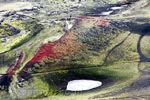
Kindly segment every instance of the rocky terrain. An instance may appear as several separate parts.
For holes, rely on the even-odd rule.
[[[0,100],[149,100],[150,98],[150,32],[150,1],[148,0],[10,0],[0,0]],[[100,81],[102,86],[90,90],[82,91],[71,91],[67,90],[67,85],[69,81],[76,80],[80,80],[80,79]]]

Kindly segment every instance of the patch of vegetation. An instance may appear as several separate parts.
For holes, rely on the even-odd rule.
[[[35,27],[38,23],[38,21],[36,20],[28,20],[27,22],[26,20],[25,26],[25,30],[28,31],[34,31]]]
[[[16,28],[22,30],[24,29],[25,25],[26,22],[19,20],[13,19],[11,20],[6,20],[3,22],[11,25],[11,26]]]
[[[11,19],[8,19],[6,20],[2,23],[1,24],[0,28],[1,26],[2,28],[0,30],[0,36],[5,37],[5,41],[6,40],[4,43],[6,44],[3,44],[3,49],[2,47],[0,51],[1,53],[3,52],[7,52],[5,51],[11,50],[20,46],[28,41],[37,34],[43,29],[43,26],[40,24],[37,23],[39,22],[35,19],[30,19],[26,21],[22,20],[18,20],[14,19],[10,20]],[[10,39],[12,41],[7,41]],[[1,41],[3,42],[2,38]],[[19,34],[16,33],[21,33]]]
[[[53,91],[52,93],[53,90],[51,90],[49,84],[47,82],[46,83],[42,77],[42,79],[37,77],[33,77],[32,80],[33,80],[33,84],[32,84],[34,88],[33,91],[34,91],[38,91],[34,93],[31,98],[34,99],[39,99],[45,97],[47,97],[49,95],[53,95]],[[36,90],[34,90],[34,89],[35,89]]]
[[[32,77],[35,78],[39,77],[38,78],[44,82],[40,83],[43,86],[46,84],[44,88],[47,87],[46,91],[50,91],[43,94],[41,96],[39,92],[34,98],[34,99],[38,98],[50,97],[55,96],[56,98],[60,96],[62,97],[60,98],[65,98],[61,100],[66,100],[66,98],[67,98],[71,98],[72,96],[76,98],[75,100],[80,100],[78,99],[82,96],[86,97],[85,96],[89,97],[89,96],[93,97],[93,96],[105,93],[109,93],[112,92],[117,91],[123,88],[131,83],[133,79],[134,79],[140,76],[139,75],[137,68],[137,63],[127,63],[121,64],[123,63],[119,63],[115,64],[107,66],[90,68],[78,68],[70,70],[64,70],[51,72],[39,73],[31,74]],[[89,79],[98,80],[103,82],[103,86],[94,90],[82,92],[68,92],[65,90],[68,82],[76,79]],[[36,81],[33,81],[33,84],[37,84],[39,83],[37,79]],[[40,86],[35,89],[43,90],[43,87],[40,87]],[[82,93],[82,95],[79,94]]]
[[[1,30],[0,28],[0,35],[3,36],[10,36],[11,34],[9,30],[11,28],[7,25],[9,24],[3,23],[0,25]]]
[[[16,48],[20,46],[28,41],[38,34],[43,28],[44,27],[40,24],[35,24],[35,23],[31,25],[36,25],[29,28],[25,29],[28,30],[32,31],[29,33],[31,34],[25,37],[25,38],[18,42],[10,48],[11,50]],[[31,29],[32,29],[33,30],[31,30]]]

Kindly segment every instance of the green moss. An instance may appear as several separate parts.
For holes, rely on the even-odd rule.
[[[0,29],[0,35],[5,35],[10,36],[11,33],[9,31],[9,27],[6,23],[2,23],[1,26],[3,29]]]
[[[13,20],[15,21],[11,21],[10,25],[11,23],[11,27],[12,26],[18,29],[19,29],[23,30],[25,25],[25,22],[18,20]]]
[[[4,28],[0,30],[0,36],[7,36],[8,39],[7,40],[5,44],[3,44],[3,48],[1,45],[0,48],[0,53],[1,53],[11,50],[20,46],[30,40],[31,40],[31,38],[36,36],[43,28],[43,25],[37,23],[39,22],[35,19],[28,19],[28,21],[25,21],[13,19],[12,20],[8,19],[6,20],[2,23],[1,22],[1,27]],[[9,27],[13,27],[17,29],[17,30],[21,30],[22,31],[18,34],[17,34],[14,36],[15,33],[12,34],[10,29],[9,28]],[[11,40],[10,42],[9,39],[10,38],[13,37]]]
[[[36,25],[38,21],[33,19],[31,19],[27,21],[18,20],[14,19],[13,20],[11,19],[12,20],[8,19],[3,22],[9,24],[12,26],[18,29],[22,30],[31,31],[32,28]]]
[[[25,25],[25,30],[28,31],[32,31],[32,30],[35,26],[36,24],[37,26],[38,22],[37,20],[30,20],[26,22]]]
[[[30,33],[31,34],[25,37],[25,38],[18,42],[10,48],[11,50],[16,48],[20,46],[30,40],[40,32],[43,28],[42,24],[41,27],[36,28],[38,29],[32,29]],[[31,28],[35,27],[36,26],[32,26]],[[37,25],[37,24],[36,23],[36,25]]]
[[[40,98],[45,97],[50,94],[50,89],[49,91],[50,88],[48,84],[49,83],[47,83],[43,81],[39,78],[35,77],[32,78],[33,82],[33,85],[34,87],[37,91],[34,95],[33,94],[31,98]],[[38,89],[39,90],[37,90],[37,89]]]
[[[4,32],[4,30],[2,29],[0,29],[0,34],[1,36]]]

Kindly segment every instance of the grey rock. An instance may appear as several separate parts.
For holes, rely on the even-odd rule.
[[[16,11],[9,11],[7,12],[2,16],[6,17],[16,14]]]
[[[0,41],[2,41],[2,43],[6,42],[6,38],[0,38]]]
[[[5,17],[4,19],[1,15],[0,18],[0,23],[2,23],[5,19]]]

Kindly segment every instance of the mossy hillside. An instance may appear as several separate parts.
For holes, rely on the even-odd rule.
[[[105,58],[106,62],[106,64],[111,64],[115,62],[130,62],[134,61],[132,62],[140,61],[140,57],[137,51],[137,46],[138,40],[140,35],[128,33],[128,34],[123,34],[118,36],[118,38],[117,38],[113,41],[111,41],[112,45],[112,47],[107,49],[110,49],[108,50],[109,52],[107,54],[107,58]],[[123,42],[122,42],[124,37],[125,40],[125,37],[127,37],[125,41]],[[128,36],[126,35],[130,34],[132,35]],[[121,45],[118,45],[119,44]]]
[[[27,35],[23,33],[25,32],[20,32],[22,33],[15,37],[12,38],[14,39],[10,38],[11,41],[6,41],[8,42],[4,44],[0,44],[1,45],[0,48],[1,51],[0,52],[1,53],[5,52],[10,50],[12,46],[21,41],[21,40]],[[13,42],[12,43],[12,41],[13,41]]]
[[[34,31],[32,30],[35,26],[36,25],[38,24],[38,21],[39,20],[30,18],[26,19],[23,18],[21,19],[12,18],[14,19],[8,18],[6,20],[5,19],[3,23],[2,21],[2,25],[5,25],[6,28],[10,28],[6,26],[7,24],[11,25],[11,26],[21,30],[24,30],[28,32],[29,31]]]
[[[4,21],[3,24],[7,24],[5,23],[9,24],[14,27],[21,30],[24,30],[25,24],[25,22],[20,20],[12,19],[8,19]]]
[[[25,22],[23,21],[12,20],[12,24],[9,19],[8,21],[7,19],[5,22],[2,23],[10,23],[10,25],[15,26],[13,27],[18,26],[16,27],[22,31],[18,34],[14,36],[8,37],[6,37],[10,40],[5,42],[7,43],[5,43],[1,44],[3,48],[0,49],[1,50],[0,53],[5,52],[9,50],[13,49],[23,44],[28,41],[31,37],[35,36],[41,29],[42,31],[42,26],[38,24],[37,20],[34,20],[30,19],[30,20]]]
[[[31,89],[36,90],[38,90],[30,96],[32,97],[30,98],[39,98],[37,99],[45,97],[49,95],[54,95],[55,94],[53,88],[52,90],[48,83],[45,82],[44,78],[33,77],[32,79],[33,83],[32,86],[34,87]]]
[[[11,34],[9,30],[10,27],[5,23],[1,23],[0,28],[1,26],[0,32],[0,36],[10,36]]]
[[[107,66],[90,68],[77,69],[71,70],[58,71],[43,73],[31,74],[32,77],[28,80],[30,80],[30,86],[34,86],[31,88],[35,95],[28,95],[26,98],[34,99],[39,98],[47,97],[52,98],[50,97],[60,98],[61,96],[62,100],[65,100],[69,98],[73,97],[77,98],[74,100],[79,100],[79,98],[83,98],[83,94],[84,94],[84,98],[86,94],[87,98],[91,97],[91,98],[97,95],[114,92],[122,89],[130,84],[133,80],[139,76],[137,68],[138,63],[123,63],[125,64],[119,63],[115,63],[117,64]],[[81,79],[79,78],[90,79],[95,79],[95,78],[100,81],[102,81],[104,86],[101,88],[85,92],[82,93],[82,95],[80,95],[80,93],[64,92],[68,81],[76,79]],[[28,86],[25,81],[21,84],[26,84],[26,86]],[[20,90],[26,90],[26,87],[24,86],[25,87]],[[108,83],[104,80],[109,80],[109,82]],[[19,93],[17,93],[20,98],[22,98],[23,97],[19,96]],[[19,92],[19,89],[16,91]]]
[[[60,98],[63,100],[71,99],[72,97],[76,99],[74,100],[79,100],[82,98],[86,99],[87,98],[94,98],[94,96],[102,94],[100,95],[102,95],[106,93],[112,93],[116,91],[120,90],[129,85],[132,81],[138,77],[139,77],[140,74],[138,74],[137,65],[139,64],[135,63],[127,63],[121,64],[123,63],[118,63],[116,64],[107,66],[91,68],[76,69],[70,70],[64,73],[64,71],[59,71],[47,73],[41,73],[33,75],[33,77],[43,76],[47,79],[43,82],[48,82],[48,83],[51,87],[52,83],[54,85],[53,87],[59,88],[60,92],[57,92],[58,94],[54,96],[55,95],[49,95],[49,99],[52,98],[58,99]],[[95,79],[95,78],[100,81],[104,81],[103,82],[104,87],[100,88],[93,90],[85,92],[80,93],[68,92],[62,92],[60,91],[65,91],[64,88],[65,90],[68,81],[76,79],[76,78],[78,79],[82,78],[86,79],[91,79],[91,78]],[[107,81],[108,79],[109,81],[110,82],[105,82],[105,77]],[[105,85],[106,83],[108,85]]]
[[[34,28],[29,28],[33,30],[31,32],[30,30],[30,34],[24,38],[19,42],[12,46],[11,49],[14,49],[21,46],[21,45],[25,43],[31,39],[39,33],[43,28],[44,27],[40,24],[36,24],[38,25],[34,26]]]
[[[62,72],[58,72],[50,74],[42,74],[38,75],[40,74],[30,75],[28,76],[27,74],[26,78],[27,80],[20,82],[14,84],[16,85],[11,85],[10,89],[12,90],[10,92],[11,96],[15,97],[19,99],[24,99],[22,98],[29,99],[41,99],[45,97],[52,96],[56,95],[62,91],[59,86],[58,88],[57,85],[57,84],[61,84],[56,82],[60,81],[59,78],[63,76],[68,72],[66,71],[60,71]],[[19,88],[15,89],[15,87],[16,86]],[[24,93],[20,92],[23,91],[24,91]]]
[[[140,35],[134,34],[133,34],[127,30],[122,30],[119,28],[118,30],[118,27],[122,27],[123,26],[124,28],[128,27],[124,24],[121,24],[121,21],[119,25],[118,23],[118,26],[114,24],[110,24],[110,26],[106,27],[95,27],[88,29],[87,30],[89,31],[82,32],[83,30],[81,32],[80,34],[80,30],[81,29],[80,26],[78,30],[75,30],[78,31],[77,36],[81,39],[85,46],[82,54],[82,50],[80,54],[82,58],[87,58],[85,59],[91,58],[91,60],[95,60],[96,61],[99,59],[99,62],[102,61],[100,62],[102,63],[94,62],[94,64],[99,64],[103,64],[106,59],[107,55],[108,57],[112,55],[110,54],[114,55],[115,60],[117,58],[119,58],[118,59],[114,61],[111,59],[112,62],[123,61],[134,61],[139,60],[139,57],[137,51],[137,43]],[[91,62],[88,64],[93,64],[90,60],[83,60],[82,59],[82,63],[85,61],[87,61],[87,62],[84,63],[87,64],[88,62],[88,61]],[[86,31],[86,26],[87,25],[83,26],[85,29]],[[117,50],[116,53],[112,52],[116,50]],[[89,55],[84,57],[85,56],[83,55],[85,52],[85,55]],[[110,23],[112,23],[111,20]],[[79,54],[78,57],[80,57]],[[75,33],[77,32],[73,32]],[[115,57],[116,55],[117,57]],[[121,54],[123,55],[120,55]],[[75,57],[76,59],[76,56]]]
[[[14,83],[18,80],[15,81],[14,79],[9,88],[9,92],[13,99],[24,99],[22,98],[27,99],[30,97],[35,98],[37,97],[38,98],[44,97],[48,95],[50,91],[49,89],[49,85],[41,79],[38,77],[33,77],[33,78],[27,81],[16,83]],[[17,86],[18,88],[16,89],[15,87]],[[24,88],[21,88],[22,87]],[[23,91],[25,92],[22,92]]]
[[[141,49],[142,52],[145,57],[150,58],[150,37],[146,36],[144,36],[141,41],[140,43]]]

